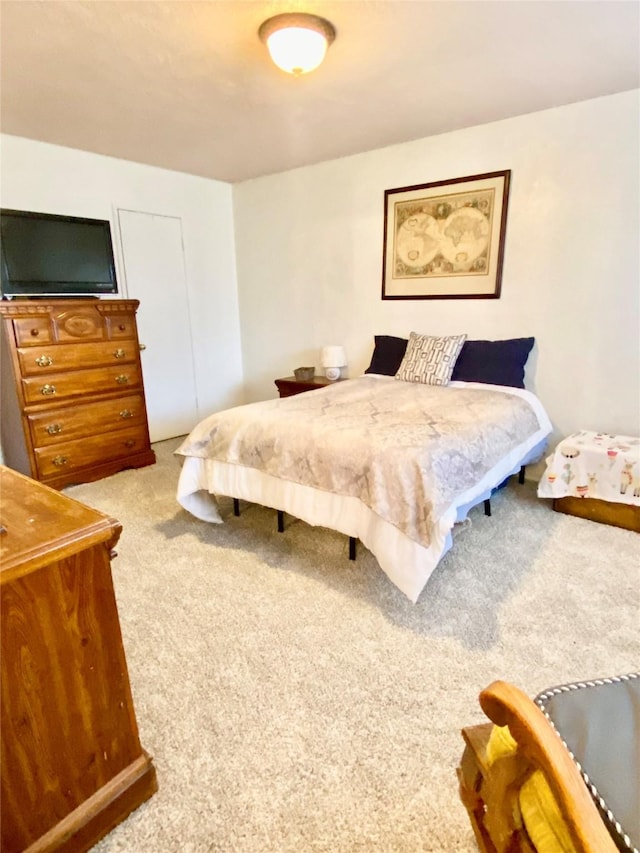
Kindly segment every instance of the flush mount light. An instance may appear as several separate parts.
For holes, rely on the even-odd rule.
[[[312,71],[322,63],[328,47],[334,41],[336,33],[333,25],[325,19],[315,15],[304,13],[283,13],[267,19],[260,27],[258,33],[261,40],[266,44],[272,59],[277,66],[288,73],[298,76]]]

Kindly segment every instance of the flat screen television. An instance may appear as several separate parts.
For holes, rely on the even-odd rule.
[[[109,221],[15,210],[0,209],[1,278],[2,298],[26,297],[97,296],[118,293],[110,225]]]

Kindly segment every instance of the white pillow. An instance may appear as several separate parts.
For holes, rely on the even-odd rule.
[[[405,381],[434,385],[448,385],[455,364],[466,338],[466,334],[442,337],[437,337],[411,332],[404,357],[394,378]]]

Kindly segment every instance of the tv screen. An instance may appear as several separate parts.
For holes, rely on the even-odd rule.
[[[101,295],[118,293],[109,221],[3,209],[0,213],[1,271],[2,297],[31,296]]]

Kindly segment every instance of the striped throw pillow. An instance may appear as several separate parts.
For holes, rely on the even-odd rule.
[[[435,385],[448,385],[455,364],[466,338],[466,334],[442,337],[429,336],[411,332],[405,354],[395,378],[404,381]]]

